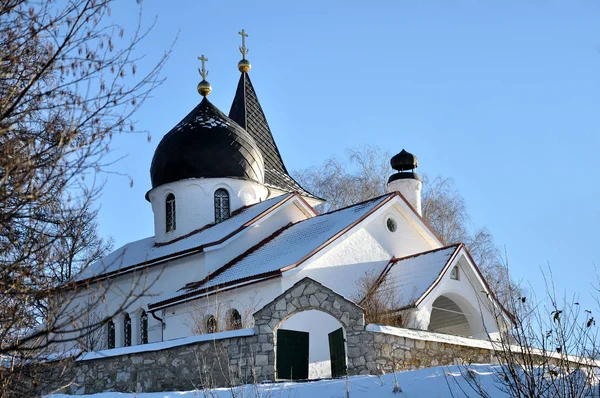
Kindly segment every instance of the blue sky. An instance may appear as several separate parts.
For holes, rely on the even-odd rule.
[[[115,239],[115,247],[153,234],[152,210],[144,195],[150,187],[149,166],[158,141],[201,100],[195,88],[199,81],[197,57],[205,53],[213,92],[209,99],[227,114],[238,82],[239,29],[247,30],[251,77],[287,167],[292,170],[318,165],[333,154],[343,154],[347,148],[368,144],[396,153],[404,148],[418,155],[422,172],[453,178],[476,224],[489,228],[499,245],[506,247],[513,276],[542,291],[540,268],[550,263],[559,291],[580,292],[585,298],[595,275],[594,264],[600,265],[598,230],[600,226],[600,111],[600,3],[593,1],[373,1],[268,1],[256,2],[186,1],[166,2],[145,0],[143,22],[148,26],[156,16],[157,24],[138,51],[147,56],[139,63],[140,71],[151,66],[178,35],[173,53],[163,71],[166,80],[138,114],[138,127],[150,131],[152,142],[140,135],[122,135],[113,140],[111,158],[127,155],[114,169],[130,174],[135,183],[130,189],[128,179],[110,175],[100,202],[100,232]],[[118,2],[112,13],[129,31],[134,29],[137,18],[135,0]]]

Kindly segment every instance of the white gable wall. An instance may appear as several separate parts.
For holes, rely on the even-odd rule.
[[[474,338],[484,338],[497,336],[498,331],[498,326],[495,320],[494,312],[498,312],[498,309],[494,310],[491,309],[492,304],[490,300],[483,292],[485,288],[480,282],[464,253],[460,253],[437,285],[419,306],[412,327],[427,330],[429,323],[434,301],[440,296],[444,296],[454,301],[465,315],[471,329]],[[459,265],[459,280],[454,280],[450,278],[450,271],[455,265]]]
[[[429,231],[424,231],[422,226],[418,224],[416,216],[401,199],[397,198],[387,205],[380,209],[368,219],[364,227],[380,244],[386,250],[398,258],[433,249],[443,247],[437,240],[433,239]],[[395,232],[390,232],[387,227],[387,219],[391,218],[396,221],[397,229]]]
[[[346,236],[341,237],[324,250],[321,254],[310,260],[297,271],[290,271],[285,274],[284,281],[284,290],[290,287],[306,276],[316,280],[345,297],[350,299],[355,298],[358,280],[368,274],[378,275],[393,256],[382,247],[376,239],[364,228],[360,228]]]

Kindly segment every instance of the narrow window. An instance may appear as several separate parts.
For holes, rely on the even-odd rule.
[[[166,232],[174,231],[176,228],[176,212],[175,197],[171,192],[166,199]]]
[[[450,274],[450,278],[454,280],[459,280],[459,271],[458,266],[454,266]]]
[[[228,322],[228,329],[231,330],[237,330],[242,328],[242,321],[241,316],[238,310],[234,309],[232,309],[230,313],[230,314]]]
[[[148,342],[148,316],[146,312],[144,311],[143,310],[140,316],[140,344],[147,344]]]
[[[221,188],[216,191],[214,195],[215,205],[215,223],[219,223],[229,218],[230,216],[230,206],[229,195],[226,190]]]
[[[132,338],[131,319],[129,315],[130,314],[125,314],[124,319],[124,346],[131,346],[132,342]]]
[[[206,325],[206,332],[209,333],[213,333],[217,332],[217,322],[215,317],[211,315],[207,318]]]
[[[112,319],[109,319],[109,320],[107,324],[107,348],[110,349],[115,348],[115,325]]]

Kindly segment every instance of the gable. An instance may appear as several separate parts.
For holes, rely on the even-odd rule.
[[[399,294],[399,304],[401,309],[417,306],[427,294],[444,272],[458,251],[460,245],[457,244],[415,254],[401,258],[392,258],[377,280],[375,285],[372,291],[376,290],[384,281],[398,290]]]

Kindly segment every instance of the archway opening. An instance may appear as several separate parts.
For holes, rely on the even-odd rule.
[[[342,324],[333,316],[318,310],[306,310],[295,314],[283,322],[275,332],[276,376],[277,380],[296,380],[338,377],[345,375],[347,366],[345,331]]]
[[[433,303],[428,331],[443,333],[467,337],[473,337],[473,332],[467,318],[472,315],[464,312],[455,301],[446,296],[439,296]]]

